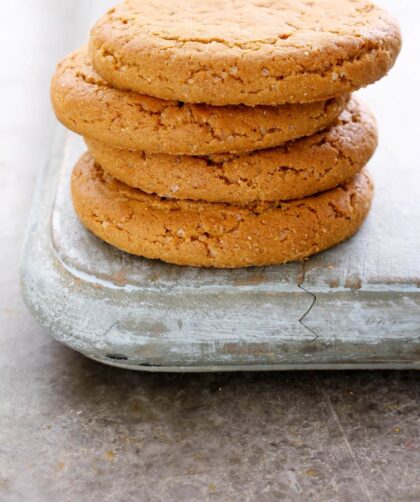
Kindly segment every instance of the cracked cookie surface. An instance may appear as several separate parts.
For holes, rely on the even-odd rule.
[[[128,0],[107,12],[91,31],[90,50],[94,65],[100,74],[114,86],[166,99],[217,105],[236,104],[256,105],[313,102],[350,92],[374,82],[384,76],[394,64],[400,50],[401,37],[398,25],[385,11],[366,0],[291,0],[195,0]]]
[[[72,192],[74,207],[83,224],[98,237],[116,247],[129,253],[181,265],[222,268],[234,268],[285,263],[294,260],[300,260],[333,246],[351,237],[360,227],[369,211],[373,194],[373,186],[367,173],[363,171],[348,182],[334,189],[315,196],[283,203],[260,203],[246,206],[165,199],[129,187],[106,174],[89,153],[85,154],[76,165],[72,177]]]
[[[116,147],[134,150],[181,155],[203,155],[228,152],[244,152],[273,147],[297,138],[310,135],[330,125],[340,113],[348,100],[347,96],[304,105],[262,106],[253,107],[243,106],[230,106],[220,107],[186,104],[173,101],[166,101],[132,92],[112,88],[93,68],[86,51],[82,49],[70,55],[60,63],[52,81],[51,94],[55,111],[60,121],[68,128],[83,136],[90,137]]]
[[[375,120],[366,106],[354,98],[330,128],[307,138],[301,139],[276,148],[239,155],[223,154],[201,157],[154,154],[117,149],[91,139],[85,140],[92,155],[107,173],[128,185],[162,197],[244,204],[255,201],[277,201],[301,198],[333,188],[360,172],[374,153],[377,143],[377,133]]]

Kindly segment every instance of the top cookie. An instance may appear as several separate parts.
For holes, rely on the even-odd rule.
[[[90,52],[97,71],[112,85],[165,99],[216,105],[238,104],[255,105],[278,105],[288,103],[304,103],[328,99],[337,95],[350,92],[374,82],[385,75],[393,65],[400,50],[401,40],[398,24],[384,11],[365,0],[208,0],[127,0],[111,10],[96,24],[91,33]]]

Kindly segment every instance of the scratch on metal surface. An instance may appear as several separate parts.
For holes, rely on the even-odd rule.
[[[324,400],[333,419],[340,432],[347,452],[353,465],[359,485],[361,490],[364,494],[367,500],[373,502],[372,496],[368,488],[365,477],[364,477],[360,466],[358,462],[355,454],[352,448],[343,426],[332,404],[331,400],[324,387],[318,375],[314,374],[315,379],[318,389],[322,395]]]
[[[119,321],[115,321],[101,336],[103,337],[107,335],[112,331],[114,327],[118,325]]]
[[[305,319],[316,303],[317,299],[315,294],[304,287],[303,284],[305,282],[305,278],[306,270],[305,263],[303,260],[302,265],[302,271],[301,276],[297,285],[303,291],[309,294],[312,298],[312,302],[308,308],[304,313],[299,319],[299,323],[306,329],[312,333],[315,337],[311,343],[315,342],[320,336],[311,328],[304,322]]]

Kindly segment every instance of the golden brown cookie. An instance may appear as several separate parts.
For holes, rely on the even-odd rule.
[[[153,259],[159,259],[176,264],[222,268],[233,268],[284,263],[293,260],[300,260],[339,243],[353,235],[363,222],[369,210],[373,194],[373,186],[367,174],[363,172],[344,185],[316,196],[284,203],[263,203],[241,207],[227,204],[173,200],[147,194],[137,189],[131,188],[106,174],[90,155],[86,153],[75,167],[72,178],[72,191],[74,206],[83,224],[101,239],[127,252]]]
[[[90,152],[107,173],[128,185],[162,197],[243,204],[258,201],[279,201],[305,197],[334,187],[354,176],[365,166],[374,152],[377,144],[377,134],[375,120],[367,108],[353,98],[346,109],[331,128],[304,139],[297,140],[277,148],[240,155],[225,154],[203,157],[165,155],[116,149],[98,141],[86,139]]]
[[[166,99],[215,105],[240,104],[252,105],[314,102],[350,92],[374,82],[384,76],[393,65],[400,50],[401,38],[398,25],[384,10],[365,0],[176,0],[127,0],[111,10],[96,24],[91,33],[90,52],[95,68],[111,85]]]
[[[309,135],[330,125],[341,112],[348,98],[343,97],[305,105],[286,105],[278,107],[248,107],[244,106],[218,107],[185,104],[165,101],[132,92],[113,89],[96,73],[83,49],[67,57],[59,66],[52,82],[52,99],[57,116],[65,126],[81,135],[91,137],[116,147],[162,153],[188,155],[204,155],[225,152],[249,151],[276,146],[290,140]]]

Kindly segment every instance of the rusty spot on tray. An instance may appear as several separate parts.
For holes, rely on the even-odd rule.
[[[338,279],[334,279],[329,282],[329,287],[333,289],[334,289],[339,287],[339,281]]]
[[[109,278],[112,282],[118,286],[125,286],[128,282],[127,278],[128,270],[127,268],[121,268],[120,270],[110,275]]]
[[[232,283],[236,286],[246,286],[251,285],[249,286],[257,285],[261,284],[264,280],[264,275],[265,269],[261,268],[251,271],[246,271],[245,275],[237,278],[233,279]]]
[[[243,355],[266,356],[270,357],[275,356],[269,345],[265,343],[252,343],[244,345],[241,345],[233,343],[226,343],[223,347],[222,352],[225,354]]]
[[[352,291],[356,291],[361,289],[362,285],[361,279],[358,277],[350,277],[346,279],[345,283],[345,287],[352,290]]]

